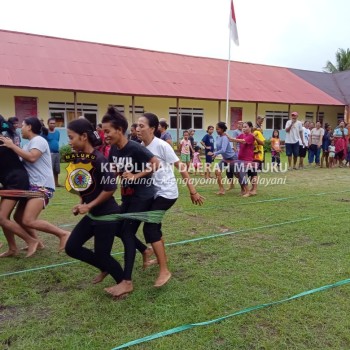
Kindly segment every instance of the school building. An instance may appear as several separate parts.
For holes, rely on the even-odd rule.
[[[50,117],[55,117],[62,136],[62,144],[67,143],[65,127],[71,120],[82,115],[95,124],[99,122],[110,104],[114,105],[125,115],[130,123],[135,122],[142,113],[151,112],[168,120],[174,141],[186,129],[193,128],[197,131],[195,137],[199,142],[208,125],[215,125],[219,121],[226,121],[227,73],[227,60],[191,56],[59,38],[0,30],[0,112],[5,118],[16,116],[21,120],[28,116],[35,116],[46,121]],[[349,122],[350,88],[350,71],[333,74],[232,61],[231,69],[228,128],[233,130],[238,120],[255,122],[257,115],[265,116],[264,126],[266,136],[270,135],[274,128],[282,131],[291,111],[298,111],[300,120],[328,122],[335,127],[339,118]]]

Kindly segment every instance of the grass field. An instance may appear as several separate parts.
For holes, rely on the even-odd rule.
[[[180,187],[180,198],[163,220],[166,243],[180,242],[167,248],[170,268],[174,275],[169,284],[160,289],[154,289],[153,284],[157,274],[157,266],[145,271],[141,270],[141,256],[137,256],[134,278],[135,291],[128,299],[114,302],[102,289],[114,283],[109,276],[100,285],[92,285],[91,281],[97,271],[88,265],[74,261],[64,254],[57,254],[58,241],[49,235],[40,233],[47,247],[31,258],[25,259],[24,252],[17,257],[0,260],[0,349],[111,349],[126,342],[182,325],[212,320],[246,308],[287,298],[296,294],[350,278],[349,250],[350,244],[349,213],[350,197],[350,168],[322,169],[309,168],[303,171],[263,174],[262,178],[283,178],[286,183],[259,187],[257,197],[238,198],[238,187],[220,198],[213,193],[218,189],[215,185],[198,185],[197,190],[207,198],[204,207],[193,206],[185,188]],[[210,325],[199,327],[134,346],[136,349],[350,349],[350,288],[349,284],[274,306],[250,312]],[[71,208],[79,199],[60,188],[42,217],[57,225],[67,225],[70,230],[79,219],[71,214]],[[122,244],[117,238],[112,252],[122,252]],[[61,178],[62,184],[65,173],[64,169]],[[22,273],[8,275],[18,270]],[[5,240],[0,233],[0,242]],[[115,257],[121,261],[121,254]]]

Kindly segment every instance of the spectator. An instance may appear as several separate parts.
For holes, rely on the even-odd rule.
[[[207,134],[202,138],[201,143],[205,150],[205,178],[207,179],[211,178],[210,169],[210,165],[212,164],[213,160],[212,156],[208,154],[214,152],[214,139],[212,135],[214,131],[214,127],[210,125],[207,129]]]
[[[309,138],[311,131],[310,133],[309,126],[309,121],[305,121],[303,127],[302,126],[304,141],[305,144],[303,144],[301,139],[299,139],[299,169],[301,170],[305,169],[304,164],[304,159],[308,150]]]
[[[59,147],[60,135],[59,131],[55,129],[56,127],[56,119],[54,118],[49,118],[48,121],[48,128],[47,133],[48,134],[44,133],[42,135],[47,141],[49,145],[51,156],[52,163],[52,167],[54,178],[55,186],[58,187],[62,187],[62,185],[60,185],[58,181],[58,177],[60,173],[60,158]]]
[[[137,129],[137,124],[135,123],[133,123],[130,128],[130,132],[128,136],[128,140],[134,141],[140,143],[141,143],[141,141],[137,136],[136,127]]]
[[[322,127],[321,129],[321,124],[318,120],[316,123],[316,127],[311,130],[309,141],[309,154],[308,158],[310,166],[314,161],[315,158],[315,164],[316,166],[320,166],[320,155],[322,144],[323,137],[324,133],[324,129]]]
[[[159,122],[159,126],[158,129],[160,132],[161,133],[160,138],[169,144],[173,147],[173,143],[172,139],[171,134],[167,131],[168,125],[166,121],[161,119]]]
[[[301,139],[302,145],[306,146],[305,145],[303,134],[302,123],[296,119],[299,117],[297,112],[291,112],[291,119],[287,121],[285,129],[286,133],[286,138],[285,142],[286,150],[286,154],[288,158],[288,162],[289,170],[297,170],[296,164],[299,153],[299,138]],[[292,155],[293,157],[293,165],[292,162]]]

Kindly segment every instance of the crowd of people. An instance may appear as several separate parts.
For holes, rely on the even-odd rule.
[[[350,156],[349,135],[347,126],[343,120],[339,120],[338,125],[333,129],[329,123],[325,123],[323,128],[319,120],[315,123],[307,121],[303,123],[298,120],[298,113],[294,111],[291,115],[291,119],[287,121],[285,131],[286,131],[285,148],[286,154],[288,158],[288,170],[301,170],[305,169],[305,165],[304,160],[307,156],[308,166],[314,165],[321,168],[332,168],[336,166],[342,167],[348,164],[350,160]],[[279,136],[273,140],[279,145],[275,149],[271,138],[271,142],[272,152],[276,154],[281,152],[281,142],[279,142]]]
[[[7,167],[0,166],[0,181],[4,190],[22,190],[26,194],[40,191],[41,196],[18,198],[13,191],[13,198],[2,196],[0,204],[0,223],[8,244],[8,250],[0,255],[3,258],[17,255],[19,251],[14,234],[25,240],[28,258],[39,249],[44,249],[44,244],[37,235],[37,231],[47,232],[59,237],[59,251],[65,250],[68,255],[92,265],[100,271],[92,283],[100,283],[109,273],[116,283],[105,290],[116,298],[121,298],[133,291],[132,274],[137,249],[143,255],[143,268],[158,264],[159,274],[154,284],[155,287],[160,287],[167,283],[171,277],[166,256],[161,222],[157,221],[148,221],[144,223],[143,230],[146,245],[135,235],[142,221],[134,219],[110,219],[115,214],[165,212],[173,206],[179,196],[177,184],[172,166],[179,168],[182,177],[187,185],[190,198],[193,204],[203,205],[205,199],[195,189],[186,170],[170,145],[160,137],[158,116],[146,112],[133,127],[133,132],[127,137],[128,122],[125,117],[111,106],[104,116],[99,130],[95,130],[88,120],[80,118],[70,122],[67,128],[69,142],[75,155],[70,162],[77,167],[81,162],[89,174],[79,175],[79,188],[80,202],[72,208],[72,215],[84,215],[71,233],[63,230],[39,218],[40,213],[47,206],[55,191],[55,170],[53,160],[58,140],[54,133],[54,123],[48,122],[49,129],[45,129],[38,118],[26,118],[22,124],[21,133],[23,138],[29,140],[22,148],[15,144],[16,128],[1,117],[1,129],[4,133],[0,137],[0,162],[6,163]],[[115,237],[120,237],[124,247],[124,267],[110,255]],[[120,178],[121,203],[117,203],[113,195],[116,189],[116,181],[102,181],[103,178],[115,179]],[[93,237],[94,249],[88,249],[83,245]],[[110,147],[107,159],[104,154],[106,145]],[[115,166],[113,171],[106,167],[107,163]],[[12,220],[10,215],[16,206],[16,211]],[[83,175],[88,177],[88,181],[84,181]],[[150,259],[154,253],[156,259]]]
[[[26,256],[30,257],[39,249],[45,249],[44,243],[36,233],[40,231],[55,235],[59,241],[58,251],[65,250],[68,255],[94,266],[100,271],[92,283],[99,283],[109,274],[116,283],[105,290],[116,298],[124,297],[133,291],[132,274],[137,250],[142,254],[144,268],[157,264],[160,272],[153,286],[160,287],[167,283],[171,277],[166,255],[161,222],[144,222],[143,229],[145,244],[135,235],[142,221],[129,218],[110,220],[114,214],[165,212],[173,206],[179,195],[173,165],[180,170],[181,177],[185,180],[192,203],[202,205],[205,199],[196,190],[188,175],[193,171],[209,180],[215,174],[218,187],[216,194],[221,196],[234,187],[234,178],[238,179],[241,197],[246,198],[257,194],[258,176],[265,161],[263,127],[263,117],[258,118],[256,124],[239,121],[235,130],[229,135],[225,122],[219,122],[214,126],[208,126],[206,135],[197,144],[194,138],[195,130],[183,131],[183,137],[178,146],[179,158],[174,149],[167,122],[150,113],[145,113],[130,128],[130,132],[127,136],[128,121],[117,109],[110,107],[96,128],[85,118],[79,118],[70,122],[67,128],[69,143],[76,155],[71,162],[75,165],[82,163],[89,165],[87,186],[79,188],[80,202],[72,208],[72,215],[84,215],[71,233],[39,218],[42,211],[48,204],[59,184],[58,177],[60,171],[59,140],[60,134],[55,128],[55,118],[48,119],[48,129],[36,118],[31,117],[24,120],[21,127],[21,137],[29,141],[22,147],[20,135],[15,131],[19,126],[17,117],[6,120],[0,116],[0,161],[4,166],[0,166],[0,181],[2,189],[42,194],[40,196],[19,198],[15,194],[2,196],[0,204],[0,224],[8,244],[8,249],[0,254],[0,258],[16,256],[19,252],[15,236],[19,237],[25,242]],[[284,144],[290,170],[305,169],[304,158],[308,156],[308,163],[321,167],[345,166],[350,163],[350,148],[348,140],[348,130],[342,120],[334,130],[327,124],[322,128],[320,122],[298,122],[298,113],[294,111],[285,126],[286,138]],[[278,168],[281,162],[281,153],[284,149],[278,130],[274,130],[271,139],[271,161]],[[110,254],[115,237],[119,237],[124,247],[124,267]],[[117,203],[114,197],[116,181],[101,181],[107,177],[120,179],[121,202]],[[85,242],[94,238],[94,250],[85,248]],[[222,174],[225,170],[228,181],[228,188],[224,187]],[[114,171],[103,164],[114,164]],[[204,165],[201,156],[201,149],[205,154]],[[213,136],[215,129],[217,134],[215,141]],[[80,154],[90,154],[86,158]],[[220,156],[219,162],[214,161]]]

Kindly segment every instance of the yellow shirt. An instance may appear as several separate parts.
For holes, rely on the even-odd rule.
[[[264,149],[263,145],[259,145],[257,141],[255,139],[254,144],[254,160],[261,161],[265,160],[264,159]],[[259,130],[255,130],[253,133],[254,137],[261,141],[265,141],[265,139],[263,135]]]

